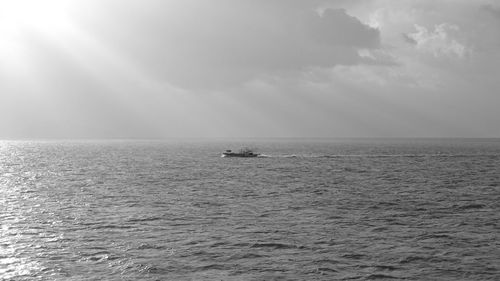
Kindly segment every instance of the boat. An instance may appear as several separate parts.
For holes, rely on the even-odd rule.
[[[221,156],[224,157],[256,157],[260,155],[261,154],[255,153],[250,149],[248,148],[243,148],[238,151],[240,152],[232,152],[232,150],[227,150],[224,152],[223,152]]]

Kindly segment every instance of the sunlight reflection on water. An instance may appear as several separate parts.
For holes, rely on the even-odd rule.
[[[283,280],[379,279],[454,280],[463,279],[478,280],[499,278],[500,251],[495,246],[499,238],[500,180],[497,168],[500,164],[500,144],[464,144],[457,147],[431,143],[419,146],[395,144],[313,144],[265,143],[260,146],[271,157],[251,159],[228,159],[219,157],[222,150],[235,145],[231,143],[188,144],[138,143],[62,144],[58,143],[0,143],[0,187],[0,275],[2,280],[200,280]]]

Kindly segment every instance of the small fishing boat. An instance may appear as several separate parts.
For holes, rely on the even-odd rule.
[[[261,154],[255,153],[250,149],[248,148],[243,148],[238,151],[240,152],[233,152],[230,150],[226,150],[226,151],[222,153],[221,157],[256,157],[260,155]]]

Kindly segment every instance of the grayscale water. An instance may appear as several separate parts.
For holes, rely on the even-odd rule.
[[[274,140],[219,142],[215,141],[167,142],[127,141],[65,142],[0,141],[0,280],[389,280],[500,280],[500,140],[483,140]],[[244,145],[258,147],[258,152],[268,155],[260,158],[221,158],[219,153],[226,149],[237,149]]]

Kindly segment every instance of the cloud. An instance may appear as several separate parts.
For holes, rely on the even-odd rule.
[[[311,22],[307,23],[311,36],[317,40],[315,41],[330,45],[339,45],[351,47],[366,48],[378,48],[380,44],[380,35],[378,30],[364,24],[358,19],[352,16],[348,15],[344,9],[325,9],[321,15],[312,14]]]
[[[229,1],[221,0],[215,5],[200,1],[189,1],[177,5],[172,2],[154,1],[156,8],[145,11],[133,5],[124,8],[108,7],[110,9],[118,9],[108,18],[86,18],[86,22],[103,21],[107,24],[91,26],[92,33],[99,34],[101,39],[126,50],[130,57],[158,79],[167,81],[185,88],[222,88],[233,85],[237,85],[263,74],[294,72],[310,67],[331,67],[337,65],[351,65],[363,62],[357,51],[360,48],[369,49],[378,48],[380,41],[379,31],[366,25],[342,9],[326,9],[319,15],[317,1]],[[127,34],[118,34],[113,30],[115,25],[120,25],[127,30]],[[130,14],[134,14],[134,19],[130,22]]]
[[[482,8],[495,18],[500,19],[500,7],[491,5],[492,4],[486,4],[488,5],[483,5]]]
[[[409,35],[410,34],[402,33],[402,37],[404,40],[406,42],[413,45],[417,45],[418,42]]]
[[[468,51],[465,45],[454,38],[453,33],[460,32],[460,28],[456,25],[445,23],[434,26],[434,30],[430,30],[425,27],[415,24],[416,32],[412,33],[406,34],[407,40],[412,40],[418,49],[432,54],[436,57],[441,57],[445,56],[447,57],[464,58]]]
[[[500,101],[498,90],[500,47],[498,4],[493,0],[331,0],[219,0],[215,1],[195,0],[66,0],[74,3],[63,26],[52,32],[34,26],[33,30],[0,39],[0,67],[0,131],[6,136],[168,136],[497,136],[500,119],[497,108]]]

